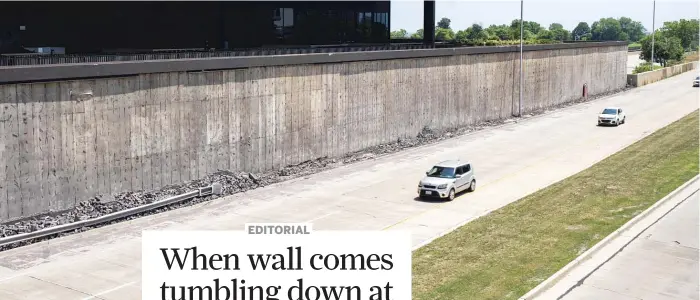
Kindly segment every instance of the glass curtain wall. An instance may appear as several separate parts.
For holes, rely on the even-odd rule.
[[[389,5],[379,5],[375,2],[358,1],[353,3],[337,2],[318,2],[314,3],[280,2],[281,6],[273,9],[272,14],[278,44],[291,45],[326,45],[350,43],[384,43],[389,41]]]

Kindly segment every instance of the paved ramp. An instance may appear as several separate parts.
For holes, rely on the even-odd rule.
[[[645,61],[639,58],[639,56],[641,52],[630,52],[628,53],[627,62],[627,73],[631,75],[634,69],[634,68],[640,64]]]
[[[692,74],[688,73],[630,91],[620,95],[573,107],[542,116],[457,138],[447,141],[324,172],[303,178],[255,190],[195,206],[140,219],[0,253],[0,300],[27,299],[140,299],[140,230],[145,229],[198,229],[241,230],[246,222],[313,222],[315,230],[333,230],[356,229],[376,230],[407,229],[413,231],[413,244],[417,246],[465,222],[508,204],[526,195],[580,171],[698,108],[698,89],[690,86]],[[462,195],[450,203],[428,202],[415,199],[417,183],[427,169],[436,162],[455,158],[470,159],[473,163],[478,181],[477,192]],[[626,108],[628,118],[625,126],[604,128],[595,126],[597,113],[607,104]]]

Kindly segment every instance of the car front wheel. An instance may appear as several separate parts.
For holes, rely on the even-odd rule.
[[[469,187],[468,191],[471,192],[475,191],[476,187],[476,181],[474,180],[472,180]]]
[[[448,199],[451,201],[455,199],[455,190],[453,189],[451,189],[448,196]]]

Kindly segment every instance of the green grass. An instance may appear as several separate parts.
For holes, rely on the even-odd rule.
[[[697,61],[699,61],[700,59],[697,51],[693,51],[695,52],[690,52],[685,54],[684,56],[683,63],[687,63]]]
[[[697,174],[699,165],[698,110],[581,172],[530,195],[490,214],[471,222],[419,249],[413,253],[413,299],[480,299],[517,299],[546,279],[612,232]]]
[[[652,71],[652,67],[650,63],[646,62],[643,62],[634,68],[632,74],[636,74],[641,73]],[[663,66],[655,65],[653,67],[654,70],[662,69],[664,68]]]

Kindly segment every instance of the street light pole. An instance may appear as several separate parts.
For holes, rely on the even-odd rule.
[[[654,54],[655,34],[655,0],[653,2],[653,13],[652,32],[651,59],[651,70],[654,70],[653,65],[654,67]]]
[[[523,92],[522,94],[523,88],[523,0],[521,0],[521,4],[520,33],[520,69],[519,96],[518,117],[521,117],[522,108]]]

